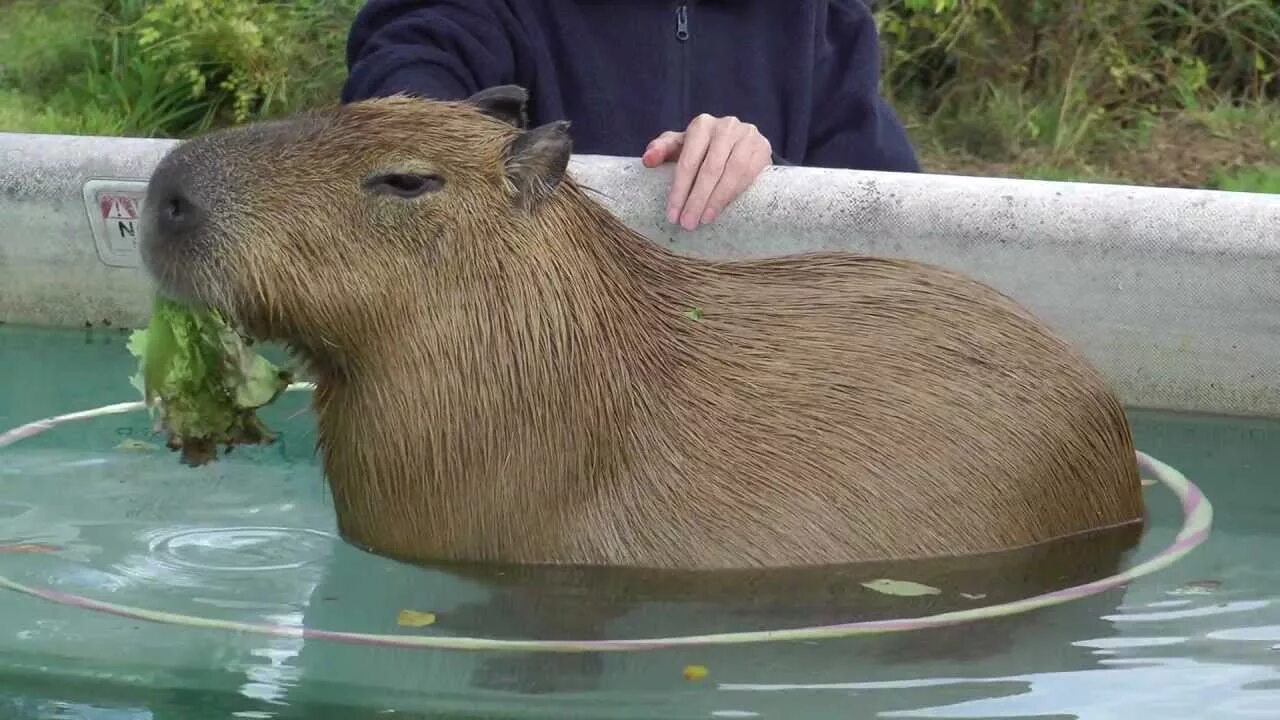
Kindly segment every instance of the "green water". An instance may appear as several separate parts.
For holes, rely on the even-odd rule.
[[[515,654],[379,648],[148,623],[80,609],[0,589],[0,718],[114,720],[228,718],[628,717],[641,718],[1057,718],[1147,720],[1280,718],[1280,448],[1280,423],[1132,413],[1139,447],[1188,474],[1214,502],[1217,523],[1209,542],[1172,567],[1120,590],[1025,615],[939,630],[821,641],[598,654]],[[157,446],[142,412],[68,424],[0,451],[0,546],[32,545],[50,552],[0,552],[0,574],[20,582],[121,604],[207,617],[362,632],[459,634],[510,637],[632,637],[802,625],[931,611],[924,600],[818,591],[789,577],[736,599],[700,597],[697,579],[677,599],[644,597],[645,582],[566,576],[525,578],[513,592],[433,569],[406,566],[350,548],[335,537],[331,508],[314,453],[314,432],[305,394],[294,394],[264,414],[284,434],[277,446],[238,452],[194,471]],[[133,369],[122,334],[108,330],[76,332],[0,328],[0,430],[54,414],[136,399],[126,379]],[[1008,565],[950,569],[957,591],[1000,598],[1021,593],[1031,575],[1052,576],[1054,570],[1009,561]],[[1149,488],[1152,522],[1129,565],[1164,547],[1181,519],[1166,489]],[[395,620],[402,609],[436,613],[437,623],[426,628],[400,628]],[[686,681],[681,670],[692,663],[708,669],[705,679]],[[919,567],[876,569],[909,580]]]

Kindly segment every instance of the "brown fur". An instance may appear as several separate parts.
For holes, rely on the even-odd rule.
[[[344,538],[377,552],[408,560],[594,564],[694,569],[824,564],[998,551],[1142,519],[1142,504],[1132,441],[1121,405],[1099,376],[1070,346],[1010,299],[974,280],[931,265],[841,252],[718,263],[674,255],[629,229],[560,172],[569,150],[564,128],[521,129],[475,104],[431,102],[399,97],[215,133],[180,145],[157,168],[148,198],[143,253],[167,293],[223,307],[256,336],[288,342],[313,364],[324,465]],[[360,183],[371,173],[391,170],[439,174],[445,187],[411,201],[367,192]],[[204,213],[199,229],[177,238],[155,219],[171,192],[182,192]]]

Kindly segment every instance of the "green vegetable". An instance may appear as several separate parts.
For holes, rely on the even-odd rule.
[[[280,369],[252,350],[248,342],[213,309],[193,308],[157,296],[148,328],[133,332],[127,348],[139,361],[139,371],[130,381],[141,393],[155,421],[156,432],[168,433],[168,448],[181,451],[182,463],[195,467],[214,460],[219,446],[226,446],[229,452],[237,444],[270,444],[277,437],[257,417],[256,410],[274,401],[292,382],[292,373]]]

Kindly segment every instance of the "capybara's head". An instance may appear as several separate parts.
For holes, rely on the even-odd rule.
[[[382,321],[404,316],[407,303],[452,304],[450,288],[470,285],[509,255],[528,233],[517,232],[564,183],[571,145],[566,122],[526,127],[525,91],[512,85],[485,90],[462,102],[443,102],[396,96],[211,133],[176,146],[156,167],[147,189],[141,251],[147,268],[167,296],[222,308],[255,334],[334,349],[361,341],[361,333],[394,331]]]

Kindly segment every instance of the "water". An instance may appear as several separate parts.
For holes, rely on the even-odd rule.
[[[1126,588],[1029,614],[936,630],[830,640],[599,654],[516,654],[371,647],[153,623],[85,610],[0,589],[0,719],[141,720],[155,718],[423,718],[466,717],[811,718],[1262,719],[1280,716],[1280,495],[1273,485],[1280,459],[1280,423],[1133,412],[1139,447],[1185,472],[1213,501],[1217,518],[1211,540],[1175,565]],[[314,431],[304,395],[295,393],[264,413],[283,438],[273,447],[239,451],[206,468],[186,469],[149,434],[146,415],[136,412],[65,425],[0,452],[0,574],[20,582],[119,604],[211,618],[361,632],[555,638],[620,638],[818,624],[865,617],[924,615],[944,604],[1011,599],[1047,582],[1078,582],[1094,569],[1058,562],[1067,557],[1116,562],[1099,542],[1049,558],[1005,558],[993,564],[859,570],[846,577],[784,576],[739,582],[640,577],[506,576],[499,590],[484,579],[400,564],[353,549],[336,538],[331,508],[314,453]],[[121,333],[107,329],[78,332],[0,328],[0,430],[53,414],[135,399],[127,380],[134,368]],[[1128,566],[1168,544],[1181,519],[1166,489],[1149,488],[1153,520]],[[892,597],[858,590],[858,579],[940,577],[948,599]],[[397,625],[400,610],[435,613],[436,623],[421,628]],[[690,664],[707,669],[700,680],[682,674]]]

